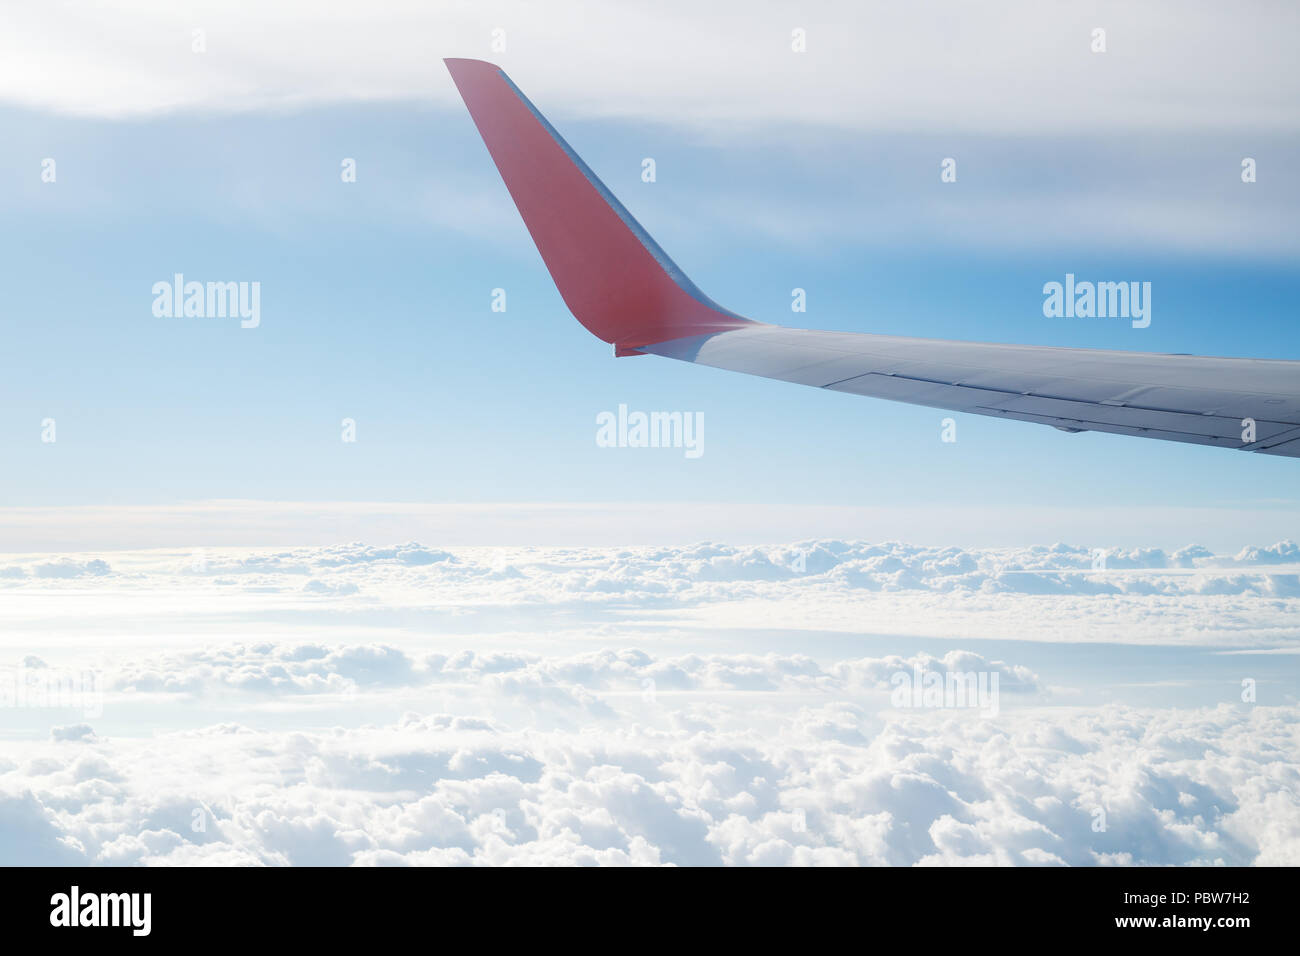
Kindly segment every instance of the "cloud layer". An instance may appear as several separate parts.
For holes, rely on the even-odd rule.
[[[35,645],[50,605],[39,597],[63,587],[72,602],[86,601],[101,620],[164,621],[183,603],[188,623],[262,619],[269,607],[285,622],[404,626],[418,620],[458,634],[506,627],[566,629],[602,625],[660,629],[746,627],[984,639],[1193,645],[1250,648],[1291,640],[1300,603],[1300,550],[1289,539],[1220,556],[1197,544],[1170,551],[1157,548],[1088,548],[1065,544],[1005,549],[980,549],[822,539],[781,546],[692,545],[687,547],[439,549],[415,543],[380,548],[361,544],[291,549],[218,549],[0,558],[0,589],[11,592],[10,611],[0,610],[0,621],[16,635],[29,628]]]
[[[1064,545],[985,551],[827,540],[764,548],[468,549],[407,545],[12,556],[0,566],[3,710],[12,738],[0,758],[0,858],[14,863],[239,864],[1289,864],[1300,863],[1300,706],[1293,693],[1295,544],[1285,541],[1217,557],[1206,548],[1112,550],[1101,572],[1091,550]],[[899,695],[917,675],[936,675],[937,686],[980,675],[995,700]],[[1156,652],[1148,641],[1171,645],[1154,669],[1159,687],[1139,687],[1138,655]],[[1038,642],[965,642],[1015,623]],[[1101,651],[1056,643],[1069,618]],[[917,636],[863,637],[885,615]],[[1205,680],[1185,671],[1192,658],[1212,661]],[[1098,683],[1114,702],[1093,705]]]
[[[547,684],[500,678],[479,681],[479,706],[490,710],[494,696],[530,696],[536,706],[580,709],[580,732],[535,715],[528,726],[511,726],[488,717],[408,713],[393,724],[274,733],[228,724],[140,739],[100,739],[79,728],[56,731],[51,744],[21,744],[0,767],[0,845],[8,862],[312,864],[1130,864],[1300,864],[1300,808],[1295,741],[1300,711],[1293,707],[1168,712],[1112,707],[1096,711],[1024,712],[987,721],[967,714],[876,715],[867,700],[849,698],[782,708],[763,690],[741,690],[738,699],[673,707],[665,726],[647,726],[624,711],[542,693]]]
[[[142,0],[116,0],[89,10],[64,11],[36,2],[6,5],[0,38],[0,98],[28,107],[120,118],[174,110],[276,110],[315,104],[393,100],[454,104],[454,92],[441,71],[440,57],[493,58],[563,113],[574,111],[686,122],[705,129],[757,123],[859,128],[1030,131],[1201,128],[1208,122],[1258,130],[1295,130],[1298,82],[1289,40],[1296,33],[1297,11],[1283,4],[1252,3],[1248,13],[1203,3],[1107,4],[1086,13],[1024,0],[995,7],[925,3],[873,9],[842,1],[800,11],[778,3],[709,6],[683,3],[614,6],[581,0],[558,7],[519,2],[480,4],[393,2],[366,5],[285,0],[275,4],[194,3],[181,8]],[[806,53],[792,52],[793,30],[806,30]],[[1106,53],[1091,53],[1096,28],[1106,30]],[[203,31],[203,53],[194,52],[196,30]]]

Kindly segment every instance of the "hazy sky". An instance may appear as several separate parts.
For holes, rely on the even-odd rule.
[[[685,271],[714,299],[749,317],[817,328],[1090,347],[1300,359],[1296,165],[1300,152],[1294,8],[1262,3],[1227,14],[1214,5],[1103,5],[1086,15],[1056,4],[966,5],[940,19],[922,4],[857,13],[855,5],[820,5],[815,19],[784,5],[745,5],[704,14],[687,4],[571,5],[563,15],[534,4],[392,4],[365,18],[352,5],[119,3],[86,10],[16,3],[0,14],[0,112],[8,143],[0,162],[7,345],[0,377],[0,532],[5,550],[113,545],[117,527],[151,528],[160,538],[123,534],[121,546],[229,538],[240,511],[222,510],[173,541],[159,512],[38,513],[13,508],[158,506],[228,498],[276,502],[555,503],[609,505],[545,532],[554,538],[727,536],[773,540],[837,532],[1001,544],[1053,536],[1231,547],[1300,534],[1300,489],[1294,461],[958,416],[957,443],[940,442],[942,412],[807,389],[649,358],[616,360],[568,315],[439,59],[475,55],[498,61]],[[1043,317],[1041,286],[1064,277],[1152,282],[1152,324]],[[704,456],[689,461],[678,450],[597,448],[595,417],[618,407],[703,413]],[[152,286],[178,273],[197,281],[260,282],[260,322],[154,316]],[[332,515],[293,526],[289,539],[328,541],[340,523]],[[493,539],[514,520],[498,511],[492,531],[471,521],[464,537]],[[957,159],[958,182],[939,182],[944,157]],[[1241,183],[1242,158],[1256,159],[1258,182]],[[793,288],[807,290],[808,312],[790,312]],[[792,29],[807,30],[807,52],[791,51]],[[1090,52],[1095,27],[1106,29],[1106,53]],[[490,311],[494,288],[507,290],[507,311]],[[644,158],[656,159],[657,182],[641,181]],[[356,160],[357,182],[341,181],[343,159]],[[343,418],[356,421],[356,443],[341,441]]]

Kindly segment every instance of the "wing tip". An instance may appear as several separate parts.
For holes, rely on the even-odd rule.
[[[480,59],[444,58],[447,68],[561,295],[576,319],[597,337],[618,347],[620,355],[633,355],[644,345],[752,325],[752,321],[722,308],[701,292],[563,139],[499,66]]]
[[[468,58],[446,57],[442,61],[454,79],[476,73],[498,73],[503,72],[499,66],[486,60]]]

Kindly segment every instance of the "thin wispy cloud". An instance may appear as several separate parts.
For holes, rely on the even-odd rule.
[[[1075,12],[1025,0],[1010,4],[913,4],[870,8],[844,1],[801,9],[769,2],[700,7],[692,3],[569,4],[562,10],[524,1],[480,4],[395,2],[364,6],[303,0],[274,4],[200,2],[181,6],[144,0],[118,0],[89,9],[28,2],[5,5],[0,56],[0,98],[25,107],[118,118],[185,110],[283,110],[330,103],[410,101],[457,104],[438,62],[447,55],[496,59],[562,116],[576,111],[705,125],[810,124],[859,129],[969,129],[1036,133],[1220,127],[1295,131],[1297,78],[1290,64],[1298,14],[1288,4],[1250,3],[1237,18],[1208,3],[1106,4]],[[1092,30],[1105,28],[1108,46],[1105,61],[1091,55]],[[794,29],[806,31],[807,53],[789,56]]]

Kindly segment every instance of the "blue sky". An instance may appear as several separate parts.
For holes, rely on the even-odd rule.
[[[431,99],[233,111],[184,109],[110,118],[6,106],[2,250],[10,276],[3,311],[8,349],[0,390],[0,437],[7,450],[0,499],[6,506],[155,505],[219,498],[295,501],[749,503],[915,509],[990,508],[990,521],[1013,521],[1022,505],[1079,509],[1081,529],[1099,506],[1216,507],[1242,511],[1242,543],[1300,533],[1300,488],[1293,461],[958,416],[958,442],[939,441],[941,411],[833,394],[650,358],[616,359],[568,315],[444,71],[430,74]],[[563,96],[548,104],[543,69],[525,62],[511,76],[699,286],[723,305],[760,320],[823,328],[990,341],[1300,359],[1295,312],[1300,276],[1293,228],[1300,140],[1292,129],[1243,129],[1219,115],[1176,129],[989,130],[844,128],[787,120],[704,127],[694,118],[592,116]],[[1044,319],[1041,286],[1065,275],[1153,283],[1153,324],[1140,331],[1119,320]],[[687,461],[679,451],[597,448],[594,416],[619,405],[704,413],[704,457]],[[151,286],[179,271],[192,279],[261,282],[262,326],[246,331],[233,320],[153,317]],[[1258,159],[1261,181],[1244,186],[1237,172],[1242,155]],[[957,157],[958,183],[940,184],[938,162]],[[358,183],[340,182],[341,158],[358,160]],[[808,313],[790,313],[790,290],[807,289]],[[40,160],[55,157],[59,181],[40,183]],[[640,182],[642,157],[656,158],[658,182]],[[340,442],[340,419],[356,419],[358,442]],[[40,442],[41,420],[57,420],[58,443]],[[494,287],[507,289],[508,312],[489,311]]]

